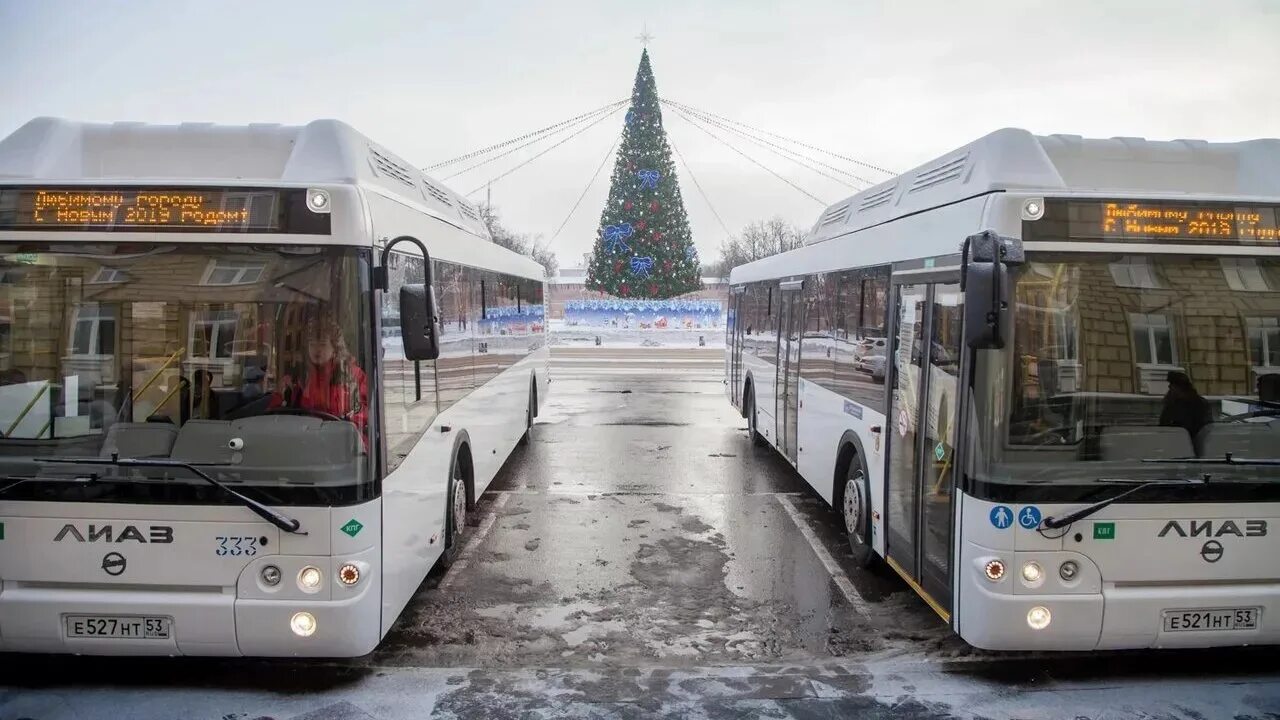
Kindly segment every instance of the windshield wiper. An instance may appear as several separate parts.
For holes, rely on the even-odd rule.
[[[286,532],[303,535],[308,534],[300,530],[301,522],[239,492],[189,463],[179,461],[158,459],[122,458],[113,453],[110,458],[45,457],[32,458],[38,462],[81,465],[107,465],[125,468],[142,468],[147,467],[177,469],[185,470],[236,499],[260,517]]]
[[[1160,458],[1142,459],[1143,463],[1164,463],[1187,464],[1216,465],[1261,466],[1280,466],[1280,458],[1236,458],[1233,453],[1228,452],[1221,458],[1182,458],[1166,459]]]
[[[1061,517],[1052,516],[1044,518],[1039,529],[1057,529],[1069,526],[1098,512],[1112,504],[1144,489],[1160,485],[1189,484],[1201,484],[1209,482],[1210,476],[1206,474],[1201,478],[1163,478],[1146,481],[1131,480],[1123,478],[1099,479],[1100,481],[1119,482],[1137,482],[1135,486],[1113,496]]]

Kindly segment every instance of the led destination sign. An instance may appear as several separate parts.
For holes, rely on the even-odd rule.
[[[0,188],[0,229],[23,230],[79,230],[298,233],[328,232],[329,216],[312,213],[305,208],[305,191],[283,190],[204,188]]]
[[[1186,244],[1209,244],[1280,245],[1280,208],[1273,206],[1250,206],[1205,202],[1074,200],[1046,200],[1044,218],[1028,223],[1026,240],[1085,239],[1116,242],[1168,242]]]
[[[1274,240],[1280,237],[1275,208],[1200,207],[1141,203],[1102,203],[1101,231],[1104,237],[1122,236],[1251,239],[1265,239]]]

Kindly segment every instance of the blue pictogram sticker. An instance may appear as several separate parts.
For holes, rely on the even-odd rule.
[[[1036,506],[1026,506],[1020,512],[1018,516],[1019,523],[1022,528],[1030,530],[1039,527],[1042,517],[1041,512]]]
[[[846,400],[843,405],[843,411],[847,414],[859,419],[863,418],[862,406]]]
[[[998,529],[1006,529],[1012,524],[1013,518],[1013,513],[1007,506],[997,505],[991,509],[989,516],[991,524]]]

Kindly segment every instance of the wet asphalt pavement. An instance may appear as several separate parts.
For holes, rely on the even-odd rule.
[[[1002,656],[974,651],[963,644],[896,577],[855,568],[848,558],[838,520],[773,451],[751,447],[743,421],[724,399],[721,355],[705,351],[583,349],[557,351],[551,397],[538,419],[531,445],[518,449],[478,507],[460,562],[447,573],[433,573],[377,651],[364,659],[319,662],[0,656],[0,720],[72,718],[274,719],[653,717],[724,718],[889,718],[1009,717],[1280,718],[1280,654],[1271,649],[1057,656]]]

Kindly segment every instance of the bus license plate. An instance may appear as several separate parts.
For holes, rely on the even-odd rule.
[[[1199,631],[1256,630],[1261,608],[1251,607],[1247,608],[1168,610],[1163,610],[1163,628],[1165,632]]]
[[[170,639],[171,619],[167,617],[145,616],[117,616],[69,615],[64,618],[67,637],[72,638],[156,639]]]

